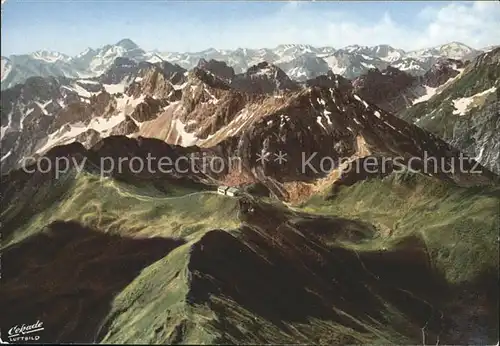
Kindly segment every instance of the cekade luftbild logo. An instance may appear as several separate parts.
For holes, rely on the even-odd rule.
[[[44,330],[43,324],[44,323],[38,320],[35,324],[28,324],[16,325],[12,327],[8,330],[8,334],[7,336],[9,342],[35,341],[40,339],[38,333]],[[2,340],[2,343],[6,343],[6,342]]]

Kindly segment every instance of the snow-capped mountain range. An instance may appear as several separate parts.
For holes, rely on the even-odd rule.
[[[197,65],[200,59],[224,61],[238,73],[242,73],[252,66],[264,61],[278,66],[291,78],[297,81],[302,81],[326,74],[329,70],[351,80],[367,72],[371,68],[386,69],[389,65],[414,75],[422,75],[441,57],[464,60],[471,59],[485,51],[475,49],[461,43],[455,42],[432,48],[409,52],[386,45],[380,45],[372,47],[353,45],[338,49],[331,47],[315,47],[308,45],[293,44],[281,45],[274,48],[251,49],[241,48],[234,50],[220,50],[212,48],[199,52],[164,52],[154,51],[146,52],[130,39],[124,39],[114,44],[95,49],[89,48],[76,56],[71,57],[64,54],[45,50],[23,55],[13,55],[1,58],[1,88],[6,89],[23,82],[31,76],[62,76],[70,78],[87,78],[99,76],[111,66],[117,57],[123,57],[138,61],[155,63],[163,60],[177,64],[186,69],[190,69]]]

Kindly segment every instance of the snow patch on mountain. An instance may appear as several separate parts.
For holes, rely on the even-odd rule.
[[[62,61],[67,62],[71,61],[72,58],[61,53],[45,50],[41,50],[31,54],[32,59],[41,60],[50,63],[54,63],[58,61]]]
[[[13,69],[12,66],[11,62],[7,59],[3,57],[1,59],[1,81],[3,82],[8,77],[12,70]]]
[[[446,82],[441,85],[437,87],[430,87],[426,85],[424,85],[425,90],[426,90],[424,94],[418,98],[414,100],[412,104],[414,105],[423,102],[427,101],[436,95],[438,95],[444,90],[454,83],[454,81],[462,77],[462,73],[464,72],[464,68],[458,69],[455,65],[455,70],[459,72],[459,74],[453,77],[449,78]]]
[[[435,95],[438,88],[428,87],[430,86],[425,85],[425,91],[424,95],[421,96],[413,101],[413,105],[423,102],[427,101]]]
[[[90,98],[92,95],[92,93],[88,91],[76,83],[74,83],[70,85],[72,86],[62,86],[62,88],[63,88],[76,93],[80,96],[84,98]]]
[[[4,136],[7,130],[7,129],[11,128],[12,124],[12,118],[13,112],[11,111],[8,115],[8,120],[7,125],[3,125],[2,123],[0,135],[0,140],[3,139]]]
[[[124,83],[120,83],[118,84],[103,84],[104,89],[110,94],[124,93],[127,85]]]
[[[326,62],[333,73],[340,75],[344,75],[344,72],[345,74],[347,68],[344,66],[342,66],[336,56],[333,55],[323,58]]]
[[[193,134],[195,133],[190,133],[185,130],[186,125],[182,123],[179,119],[175,119],[173,124],[175,128],[177,135],[177,137],[175,141],[179,145],[186,147],[195,145],[198,141],[198,138]]]
[[[408,52],[407,55],[410,57],[418,58],[433,57],[444,57],[452,59],[462,60],[468,58],[472,55],[480,52],[462,43],[456,42],[450,42],[450,43],[435,47]]]
[[[99,85],[100,83],[96,81],[85,79],[84,79],[77,80],[78,83],[85,84]]]
[[[108,136],[113,128],[126,120],[126,116],[131,114],[136,106],[145,101],[145,95],[137,98],[123,94],[121,97],[116,97],[116,111],[110,116],[98,116],[94,117],[86,124],[80,121],[73,123],[69,123],[53,132],[48,135],[46,141],[41,147],[37,149],[35,153],[42,154],[55,146],[74,142],[76,137],[89,130],[95,130],[103,137]],[[46,109],[52,100],[42,103],[36,101],[34,102],[42,111],[46,115],[50,115]],[[97,93],[91,93],[80,87],[82,90],[76,88],[71,90],[79,91],[79,96],[86,97],[90,94],[99,94]],[[29,111],[24,114],[20,124],[29,113]],[[134,120],[135,124],[139,126],[141,124]],[[71,87],[79,87],[76,83]],[[5,131],[2,126],[2,136]],[[83,93],[83,89],[87,94]]]
[[[476,94],[469,97],[460,98],[455,100],[453,100],[453,105],[455,109],[452,114],[459,115],[465,115],[466,113],[474,102],[476,98],[482,97],[494,92],[497,88],[496,87],[492,87],[492,88],[486,90],[482,92]]]
[[[379,58],[385,61],[390,62],[397,61],[397,60],[402,58],[403,54],[401,52],[397,51],[390,51],[387,56],[381,57]]]
[[[376,67],[372,64],[368,64],[364,62],[361,62],[362,65],[368,69],[372,69]]]
[[[88,128],[80,122],[75,124],[68,125],[69,129],[66,127],[60,129],[51,134],[48,135],[47,140],[44,145],[37,150],[34,154],[43,154],[51,148],[57,145],[66,144],[71,142],[75,140],[75,137],[84,132]]]
[[[137,98],[132,97],[125,94],[124,93],[121,97],[117,97],[117,111],[118,111],[124,114],[129,115],[140,103],[144,102],[145,98],[145,96],[143,95]]]
[[[245,108],[240,111],[232,121],[226,126],[221,128],[214,133],[210,134],[206,139],[200,140],[200,144],[205,145],[213,139],[216,141],[221,138],[231,137],[236,135],[248,125],[255,120],[252,116],[253,112],[246,108]]]
[[[100,133],[102,137],[106,137],[110,131],[112,129],[123,121],[125,120],[125,114],[122,112],[108,118],[100,117],[96,117],[91,120],[87,126],[83,122],[78,122],[73,124],[69,124],[57,130],[49,135],[45,144],[36,151],[36,154],[42,154],[55,146],[64,144],[68,144],[75,141],[75,138],[79,135],[91,129]]]
[[[292,69],[288,71],[287,70],[287,74],[291,79],[300,80],[308,77],[308,71],[303,67],[296,67]]]

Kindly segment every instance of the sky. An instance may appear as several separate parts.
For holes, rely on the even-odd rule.
[[[222,1],[94,0],[7,0],[2,6],[1,55],[24,54],[43,49],[75,55],[90,47],[94,48],[115,43],[124,38],[129,38],[146,50],[173,51],[199,51],[210,48],[222,49],[275,47],[280,44],[310,44],[314,46],[330,46],[338,48],[353,44],[366,45],[388,44],[406,50],[426,48],[454,41],[458,41],[477,48],[500,44],[500,1],[437,2],[427,1],[370,2],[366,1],[318,1],[308,2],[284,1],[278,2],[256,1]]]

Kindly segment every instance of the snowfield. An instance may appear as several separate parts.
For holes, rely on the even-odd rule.
[[[497,88],[496,87],[492,87],[492,88],[486,90],[482,92],[476,94],[470,97],[455,99],[457,100],[453,100],[453,104],[455,108],[455,109],[452,114],[459,115],[465,115],[468,110],[470,105],[474,102],[475,98],[482,97],[494,92]]]

